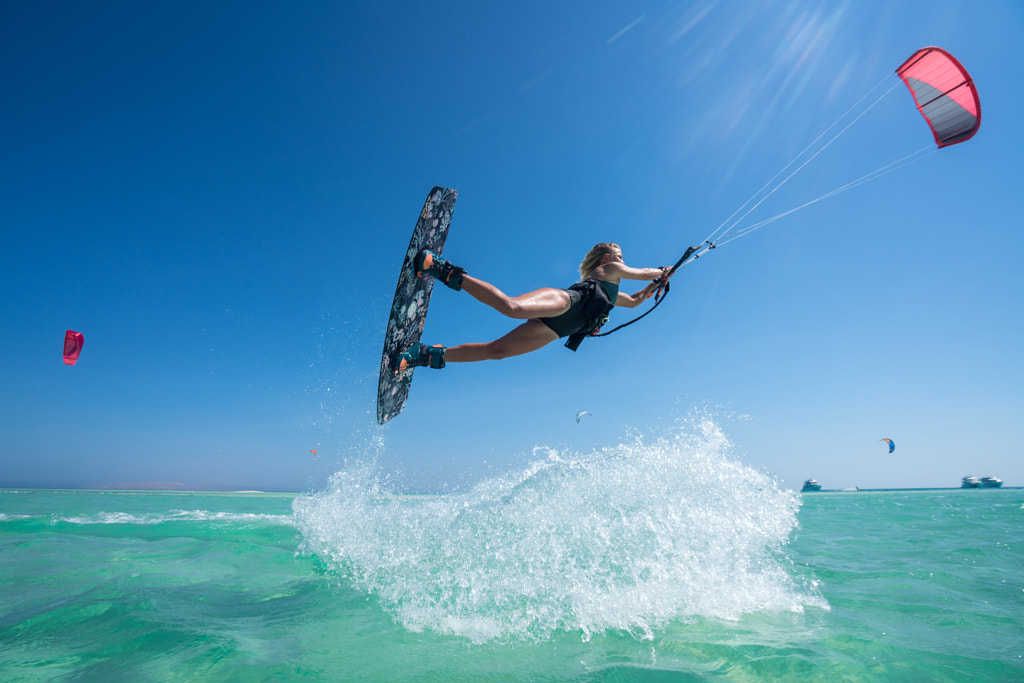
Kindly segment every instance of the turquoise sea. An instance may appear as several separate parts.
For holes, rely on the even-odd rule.
[[[0,679],[7,681],[697,681],[1024,681],[1024,490],[945,490],[800,494],[780,487],[771,477],[734,460],[713,433],[612,447],[588,454],[537,450],[530,465],[447,495],[404,495],[389,490],[374,463],[349,463],[320,490],[303,494],[38,490],[0,490]]]

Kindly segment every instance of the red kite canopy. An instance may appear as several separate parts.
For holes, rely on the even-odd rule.
[[[930,126],[939,148],[966,141],[976,133],[980,125],[981,115],[980,101],[973,81],[962,65],[946,51],[936,47],[927,47],[916,52],[895,71],[909,88],[920,111]]]
[[[70,330],[66,330],[63,357],[65,365],[74,365],[78,359],[80,353],[84,344],[84,334]]]

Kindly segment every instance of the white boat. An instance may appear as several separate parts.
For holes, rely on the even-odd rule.
[[[817,491],[821,491],[821,484],[812,478],[805,481],[801,490],[802,492]]]
[[[980,479],[981,484],[983,488],[998,488],[1002,486],[1003,482],[999,479],[995,477],[991,477],[987,476]]]
[[[982,486],[982,482],[974,476],[964,476],[962,480],[961,488],[979,488]]]

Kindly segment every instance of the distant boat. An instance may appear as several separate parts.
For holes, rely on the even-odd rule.
[[[964,476],[962,480],[961,488],[981,488],[982,484],[980,480],[973,476]]]
[[[1002,486],[1003,482],[999,479],[995,477],[982,477],[980,481],[983,488],[998,488]]]
[[[801,490],[801,492],[806,492],[821,491],[821,484],[812,478],[805,481]]]

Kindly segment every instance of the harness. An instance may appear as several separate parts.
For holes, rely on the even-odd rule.
[[[586,337],[596,334],[607,321],[614,304],[609,297],[604,287],[596,279],[588,279],[570,286],[568,289],[581,292],[582,297],[581,301],[582,307],[580,312],[587,322],[580,330],[570,335],[564,346],[575,352]]]

